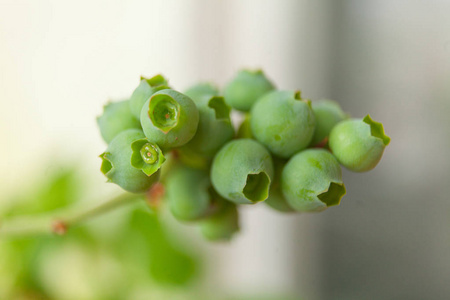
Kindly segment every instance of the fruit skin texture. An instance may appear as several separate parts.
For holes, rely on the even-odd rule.
[[[325,100],[313,101],[312,104],[312,109],[314,113],[316,124],[314,134],[312,140],[310,144],[312,146],[316,145],[324,141],[329,135],[334,126],[348,117],[346,113],[342,110],[338,103],[334,101],[323,99]]]
[[[336,159],[331,153],[324,149],[308,149],[297,154],[290,159],[283,170],[281,180],[281,189],[287,201],[291,207],[298,211],[306,211],[310,212],[317,211],[324,211],[328,206],[338,205],[342,197],[345,193],[345,187],[342,181],[342,171]]]
[[[211,197],[208,191],[210,184],[208,173],[204,171],[190,168],[185,166],[180,165],[171,170],[166,179],[165,187],[167,200],[171,211],[175,218],[182,221],[189,221],[199,219],[207,214],[211,203],[210,198]]]
[[[146,101],[156,92],[163,89],[169,89],[167,80],[161,75],[157,75],[149,79],[147,79],[142,77],[139,85],[133,92],[130,98],[130,104],[129,102],[131,113],[139,120],[140,118],[140,114],[143,106]]]
[[[179,92],[170,89],[166,89],[157,92],[149,99],[145,103],[141,112],[141,123],[145,136],[150,140],[160,146],[163,150],[181,146],[190,141],[194,136],[197,130],[199,119],[199,113],[195,104],[190,98]]]
[[[131,146],[133,141],[144,138],[144,135],[141,130],[133,129],[123,131],[112,140],[107,149],[100,157],[102,158],[101,172],[108,178],[108,182],[114,182],[125,190],[134,193],[145,193],[159,178],[160,171],[156,172],[152,176],[148,176],[138,169],[134,168],[131,164],[132,151]]]
[[[352,119],[341,122],[333,128],[330,134],[329,141],[329,147],[339,162],[346,168],[355,172],[363,172],[371,170],[377,165],[381,158],[385,148],[390,143],[390,138],[384,134],[383,124],[373,121],[368,114],[364,119]]]
[[[233,235],[239,231],[239,217],[237,207],[233,204],[227,201],[224,201],[221,208],[218,212],[211,216],[200,222],[200,229],[203,236],[207,239],[213,241],[217,241],[221,240],[226,241],[231,239]]]
[[[300,97],[300,92],[290,91],[273,91],[260,98],[252,108],[250,121],[252,132],[255,138],[269,149],[275,155],[280,157],[287,158],[304,149],[309,145],[313,136],[315,128],[315,120],[313,112],[310,105],[310,101]]]
[[[113,102],[109,103],[104,106],[104,110],[102,115],[97,118],[97,123],[101,133],[102,137],[106,143],[109,143],[116,135],[125,130],[134,128],[139,130],[141,127],[140,122],[132,115],[129,106],[129,100],[123,100],[125,101]]]
[[[224,95],[225,99],[230,106],[241,111],[249,111],[255,102],[262,96],[276,87],[269,81],[261,70],[252,71],[250,70],[240,70],[237,74],[226,86],[224,90]]]
[[[242,204],[250,204],[266,200],[267,198],[271,180],[273,177],[273,166],[270,154],[262,145],[255,141],[250,139],[234,140],[228,143],[218,152],[213,161],[211,169],[211,178],[212,184],[219,195],[235,203]]]

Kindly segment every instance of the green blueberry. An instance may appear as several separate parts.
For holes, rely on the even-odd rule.
[[[316,124],[314,134],[310,145],[313,146],[325,141],[325,140],[329,135],[334,126],[348,117],[346,113],[342,110],[340,106],[337,102],[330,100],[321,100],[317,101],[312,101],[312,109],[314,113]]]
[[[149,141],[146,137],[132,142],[131,147],[132,151],[133,151],[131,159],[131,165],[136,168],[142,170],[148,177],[155,173],[159,170],[166,159],[158,145]]]
[[[129,129],[140,129],[141,127],[139,120],[134,117],[131,113],[129,106],[129,100],[123,100],[125,101],[113,102],[109,103],[104,106],[103,114],[97,118],[97,122],[102,138],[108,143],[118,134],[123,131]]]
[[[189,88],[185,91],[185,95],[189,96],[195,103],[199,111],[199,123],[197,131],[193,139],[179,150],[186,152],[188,158],[196,155],[202,158],[211,159],[220,148],[227,142],[233,138],[234,134],[234,129],[231,123],[230,116],[230,107],[225,103],[224,98],[218,96],[219,92],[216,87],[208,83],[200,83]]]
[[[131,113],[139,120],[142,108],[146,101],[156,92],[163,89],[169,89],[167,80],[162,75],[158,74],[153,77],[148,79],[141,77],[140,83],[133,93],[130,98],[130,104],[129,102]]]
[[[177,155],[174,151],[170,151],[165,153],[165,157],[164,168],[161,168],[160,183],[165,184],[166,177],[167,178],[170,174],[172,169],[176,168],[179,163],[179,161]]]
[[[114,182],[125,190],[134,193],[145,193],[159,178],[159,171],[148,177],[143,171],[132,166],[131,161],[133,153],[131,146],[134,141],[142,139],[145,137],[141,130],[134,129],[130,129],[122,132],[115,137],[110,143],[106,151],[99,156],[102,158],[101,171],[108,179],[108,182]]]
[[[324,149],[308,149],[293,156],[288,162],[282,171],[281,182],[281,188],[282,192],[290,206],[298,211],[305,211],[309,212],[318,211],[322,211],[331,206],[339,205],[341,199],[346,193],[345,186],[342,181],[342,171],[336,159],[331,153]]]
[[[199,113],[195,104],[190,98],[179,92],[170,89],[166,89],[157,92],[147,100],[142,109],[140,121],[145,135],[148,139],[159,145],[161,148],[166,149],[182,146],[191,140],[194,136],[197,130],[199,119]]]
[[[267,199],[270,185],[273,174],[273,167],[270,153],[259,143],[250,139],[234,140],[228,143],[218,152],[213,161],[211,169],[211,178],[212,184],[217,192],[223,197],[235,203],[242,204],[253,204]]]
[[[173,168],[165,180],[166,196],[170,210],[175,218],[182,221],[196,220],[205,216],[209,211],[211,203],[211,198],[209,190],[210,184],[208,173],[204,171],[187,167],[179,164],[177,167]]]
[[[294,212],[295,211],[289,204],[282,193],[280,185],[276,185],[276,187],[270,189],[268,199],[264,202],[273,209],[284,213]]]
[[[384,132],[382,124],[373,120],[368,115],[362,119],[352,119],[341,122],[334,127],[330,134],[329,141],[329,147],[340,163],[349,170],[357,172],[364,172],[373,169],[379,162],[383,154],[385,147],[390,143],[390,139]]]
[[[282,193],[281,188],[281,178],[282,172],[287,161],[275,158],[273,159],[274,171],[274,176],[269,192],[269,196],[265,202],[269,206],[274,209],[278,211],[287,213],[288,212],[293,212],[295,211],[289,204]]]
[[[255,102],[262,96],[276,87],[268,80],[262,70],[258,70],[254,71],[250,70],[240,70],[237,74],[226,86],[224,90],[224,97],[228,104],[235,109],[242,111],[249,111]]]
[[[198,155],[207,159],[212,159],[215,154],[222,146],[233,138],[234,134],[234,129],[230,119],[230,107],[225,102],[223,97],[215,96],[208,99],[206,97],[194,100],[199,110],[199,122],[196,134],[189,142],[180,149],[180,152],[184,150]]]
[[[219,92],[218,88],[213,85],[209,83],[199,83],[188,88],[184,93],[185,95],[189,97],[197,104],[197,101],[201,101],[201,99],[205,98],[209,99],[214,96],[218,96]]]
[[[219,150],[222,145],[232,138],[234,131],[229,118],[229,107],[224,103],[223,99],[218,99],[218,89],[214,86],[208,83],[200,83],[189,88],[183,93],[194,101],[199,111],[199,124],[195,136],[187,144],[176,150],[177,156],[179,160],[188,166],[199,169],[207,170],[214,154]],[[232,133],[229,132],[231,128]]]
[[[227,201],[223,201],[221,208],[216,213],[211,216],[200,222],[200,229],[203,236],[207,239],[213,241],[218,241],[222,240],[226,241],[231,239],[235,233],[239,232],[239,216],[238,211],[236,205]]]
[[[315,124],[314,114],[311,108],[310,100],[302,99],[299,91],[273,91],[261,97],[253,107],[251,111],[251,117],[250,122],[252,133],[257,140],[264,145],[275,155],[280,157],[287,158],[304,149],[308,146],[314,134]]]

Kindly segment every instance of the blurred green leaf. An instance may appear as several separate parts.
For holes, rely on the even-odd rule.
[[[133,241],[130,243],[126,243],[126,253],[133,252],[134,262],[146,266],[151,277],[157,282],[163,284],[182,285],[186,284],[192,280],[198,272],[199,264],[198,260],[190,253],[185,249],[178,247],[169,239],[169,232],[165,231],[157,214],[140,208],[133,211],[130,217],[129,224],[131,230],[125,231]]]
[[[54,172],[48,173],[42,178],[23,188],[29,189],[26,194],[15,197],[12,207],[6,212],[6,216],[21,215],[40,214],[65,207],[75,202],[80,196],[80,192],[82,189],[82,183],[79,177],[78,172],[75,167],[66,167]]]
[[[142,286],[168,285],[168,287],[184,286],[191,282],[199,272],[199,260],[185,246],[173,239],[175,233],[167,230],[157,214],[150,211],[144,202],[127,210],[121,215],[124,219],[120,221],[124,226],[114,227],[117,232],[113,235],[104,236],[101,231],[96,230],[95,224],[73,227],[66,236],[52,236],[24,237],[0,241],[0,282],[6,280],[11,284],[5,285],[10,291],[0,291],[0,299],[49,299],[54,299],[54,285],[68,284],[66,280],[49,284],[48,277],[46,282],[41,277],[49,262],[49,256],[65,251],[67,245],[79,245],[87,257],[94,258],[102,252],[112,256],[121,270],[115,273],[123,282],[119,285],[115,285],[108,291],[102,291],[96,299],[101,300],[113,300],[124,299]],[[72,205],[79,200],[85,187],[84,183],[75,168],[66,167],[54,172],[47,172],[44,178],[30,182],[30,186],[25,186],[20,195],[15,197],[5,215],[10,217],[45,213]]]

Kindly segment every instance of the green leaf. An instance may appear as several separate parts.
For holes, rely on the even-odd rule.
[[[79,197],[82,184],[81,180],[74,167],[67,167],[45,174],[43,179],[36,181],[29,187],[25,187],[25,189],[30,189],[24,194],[16,197],[13,205],[6,214],[7,216],[20,215],[29,215],[43,213],[66,207],[76,201]]]
[[[124,258],[130,257],[131,253],[133,258],[130,262],[136,264],[137,268],[143,266],[147,269],[149,276],[160,284],[179,285],[184,285],[191,281],[198,273],[198,260],[182,245],[175,244],[170,238],[172,234],[166,231],[161,222],[158,215],[143,209],[135,209],[132,213],[129,220],[129,227],[123,233],[126,237],[126,244],[121,239],[121,247],[123,247]]]

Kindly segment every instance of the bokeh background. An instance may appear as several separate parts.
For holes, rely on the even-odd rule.
[[[262,68],[280,89],[302,89],[302,95],[311,99],[330,98],[339,101],[345,110],[359,118],[368,113],[383,123],[392,140],[379,167],[367,174],[343,173],[348,191],[340,206],[319,214],[283,215],[258,204],[242,211],[242,231],[231,243],[214,245],[204,242],[191,226],[169,224],[171,230],[182,231],[186,243],[202,257],[202,274],[196,286],[216,300],[221,295],[284,295],[293,299],[445,299],[450,298],[450,204],[447,191],[450,181],[450,17],[450,0],[389,1],[321,0],[312,1],[264,0],[64,1],[0,0],[0,207],[10,207],[20,193],[70,166],[75,166],[84,179],[83,202],[89,202],[118,192],[117,188],[104,182],[98,157],[105,147],[96,128],[95,118],[107,100],[127,98],[139,82],[139,76],[163,73],[174,87],[181,90],[200,80],[216,81],[221,86],[242,67]],[[0,263],[0,272],[13,275]],[[118,223],[110,216],[104,222]],[[57,288],[52,288],[54,295],[60,295]],[[78,260],[69,254],[67,261]]]

